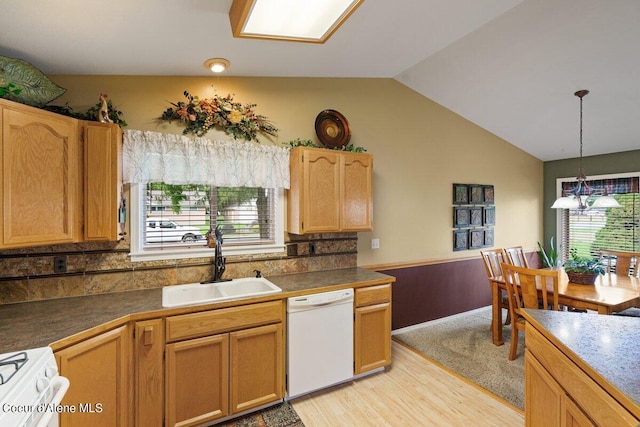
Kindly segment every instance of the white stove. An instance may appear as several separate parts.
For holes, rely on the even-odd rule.
[[[0,426],[13,427],[58,427],[59,405],[69,386],[69,382],[67,378],[58,375],[58,370],[53,353],[50,347],[42,347],[13,353],[0,354]]]

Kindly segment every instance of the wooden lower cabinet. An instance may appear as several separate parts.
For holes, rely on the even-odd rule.
[[[166,343],[165,379],[166,383],[165,399],[166,426],[194,426],[213,421],[283,399],[284,395],[284,306],[282,301],[269,302],[202,312],[167,318],[167,341],[188,336],[196,331],[204,332],[217,330],[222,332],[202,337]]]
[[[561,421],[561,427],[597,427],[569,396],[565,395],[562,395],[561,400],[561,415],[563,418]]]
[[[164,334],[164,323],[163,318],[135,322],[134,347],[134,426],[139,427],[155,427],[163,425],[164,413],[164,353],[165,349]]]
[[[61,404],[73,408],[75,412],[64,412],[60,414],[60,427],[110,427],[129,426],[130,396],[130,358],[128,326],[124,325],[56,352],[56,357],[61,375],[70,379],[70,386]]]
[[[560,426],[561,414],[561,401],[564,394],[564,390],[560,386],[533,356],[528,352],[525,353],[525,393],[529,402],[526,407],[527,421],[527,426]]]
[[[526,352],[525,357],[527,407],[526,412],[527,426],[551,426],[574,427],[592,427],[596,426],[583,411],[554,379],[530,352]]]
[[[571,359],[528,322],[526,328],[527,347],[525,351],[525,426],[530,427],[551,427],[624,426],[637,427],[640,423],[636,417],[578,364]]]
[[[188,340],[166,345],[166,414],[167,426],[179,426],[183,427],[200,425],[208,421],[212,421],[229,415],[228,393],[229,357],[229,337],[227,333],[213,336]]]
[[[60,372],[72,382],[62,404],[76,409],[75,413],[65,412],[60,415],[60,426],[65,427],[116,427],[120,426],[153,427],[186,427],[203,425],[281,400],[285,397],[285,322],[286,316],[284,299],[171,316],[135,321],[100,334],[81,341],[57,343],[63,348],[55,353]],[[355,330],[354,373],[358,374],[389,365],[391,361],[391,284],[355,289]]]
[[[237,413],[284,398],[284,364],[284,333],[282,323],[249,329],[230,333],[230,394],[231,414]]]
[[[355,289],[354,352],[354,374],[359,374],[391,364],[391,284]]]

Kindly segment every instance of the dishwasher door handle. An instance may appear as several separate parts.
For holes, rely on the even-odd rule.
[[[354,293],[352,289],[334,292],[321,293],[305,296],[290,298],[288,300],[288,307],[292,309],[300,309],[317,307],[346,302],[352,302]]]

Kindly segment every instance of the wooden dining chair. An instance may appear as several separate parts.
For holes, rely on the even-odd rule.
[[[507,315],[504,323],[509,325],[511,317],[510,317],[508,300],[504,288],[504,280],[502,277],[502,271],[500,265],[505,261],[503,249],[499,248],[488,250],[482,250],[480,251],[488,278],[490,287],[494,281],[498,287],[499,297],[500,309],[507,309]]]
[[[639,264],[640,260],[640,253],[627,251],[607,250],[600,250],[600,260],[605,265],[607,272],[615,274],[619,276],[625,276],[640,277],[640,268]],[[640,308],[636,307],[632,307],[615,313],[614,314],[622,316],[640,317]]]
[[[504,249],[505,254],[506,258],[506,262],[513,265],[521,267],[525,267],[529,268],[530,267],[522,246],[515,246],[508,248]]]
[[[512,321],[511,340],[509,360],[515,360],[517,351],[519,331],[524,331],[526,323],[520,312],[521,308],[560,310],[559,297],[560,270],[554,269],[535,269],[502,263],[501,267],[507,290],[507,294]]]
[[[640,277],[640,268],[638,268],[638,263],[640,259],[640,253],[627,251],[607,250],[600,250],[600,259],[605,266],[608,272],[612,272],[621,276],[629,276]]]

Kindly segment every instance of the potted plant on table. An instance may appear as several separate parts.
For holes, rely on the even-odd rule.
[[[588,284],[594,284],[598,275],[605,273],[605,268],[598,258],[594,257],[581,256],[577,255],[576,249],[570,251],[571,257],[565,261],[563,265],[571,283]]]
[[[554,242],[554,237],[551,237],[550,242],[550,248],[548,252],[545,249],[541,243],[537,241],[538,249],[539,247],[538,253],[539,257],[544,268],[553,268],[561,266],[559,255],[559,250],[556,249]]]

